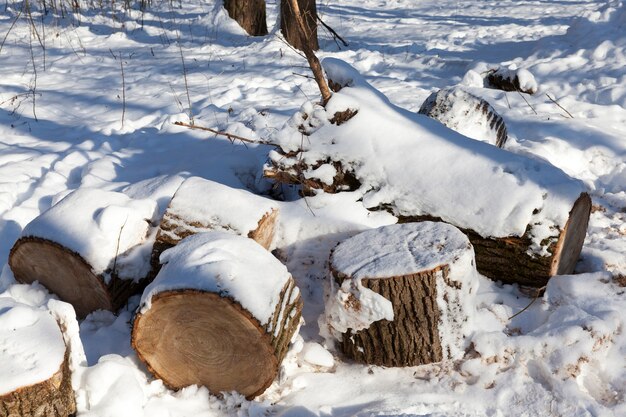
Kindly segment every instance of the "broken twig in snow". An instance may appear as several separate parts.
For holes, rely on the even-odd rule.
[[[175,125],[185,127],[192,129],[207,131],[213,133],[217,135],[226,136],[230,141],[239,140],[245,143],[259,144],[263,144],[275,146],[279,146],[267,140],[259,140],[257,141],[226,132],[217,130],[210,128],[186,123],[177,121],[178,122],[174,122]]]

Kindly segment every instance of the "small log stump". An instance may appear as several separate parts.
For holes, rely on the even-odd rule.
[[[503,91],[515,91],[531,95],[536,93],[538,89],[537,83],[533,75],[528,70],[522,69],[513,70],[501,67],[491,71],[490,70],[485,80],[485,87],[502,90]]]
[[[332,289],[326,312],[331,329],[340,333],[340,348],[346,355],[358,362],[383,366],[415,366],[463,356],[464,338],[470,333],[474,294],[478,285],[472,246],[463,233],[454,227],[444,223],[424,222],[409,224],[393,225],[363,232],[339,244],[333,251],[330,261],[331,274],[337,287]],[[385,308],[391,308],[393,313],[386,312]]]
[[[94,189],[80,189],[72,193],[28,224],[10,252],[9,264],[17,281],[27,283],[38,281],[61,299],[73,305],[78,318],[83,318],[90,313],[99,309],[115,311],[125,304],[130,296],[145,286],[141,282],[149,270],[149,255],[138,264],[131,254],[132,249],[146,242],[150,227],[150,222],[156,213],[156,202],[149,200],[133,200],[124,194]]]
[[[184,181],[174,195],[164,215],[159,227],[152,255],[152,265],[154,273],[158,272],[160,254],[165,250],[175,245],[185,237],[198,233],[213,230],[219,230],[226,231],[251,238],[267,249],[270,248],[274,235],[275,224],[278,216],[278,206],[270,200],[246,191],[232,188],[212,181],[197,177],[191,177]]]
[[[251,399],[260,394],[270,385],[277,375],[280,364],[300,323],[302,304],[299,290],[284,266],[266,250],[251,239],[219,231],[212,231],[188,237],[162,255],[163,267],[155,279],[145,290],[132,329],[132,346],[152,373],[172,389],[179,389],[192,384],[204,385],[214,394],[235,390]]]
[[[35,416],[66,417],[75,413],[76,407],[69,366],[69,350],[64,341],[63,335],[58,323],[48,311],[35,308],[3,297],[0,301],[0,393],[0,417]]]
[[[503,119],[487,101],[458,87],[451,87],[431,94],[424,102],[418,112],[439,121],[446,126],[470,138],[487,142],[500,148],[504,147],[508,138],[507,129]]]

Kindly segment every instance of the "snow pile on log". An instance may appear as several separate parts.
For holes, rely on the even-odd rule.
[[[523,236],[530,224],[531,233],[539,248],[543,239],[550,236],[550,229],[564,227],[573,203],[584,190],[582,184],[548,163],[511,153],[477,141],[470,140],[425,116],[412,113],[391,104],[387,98],[372,87],[349,65],[336,59],[327,58],[322,62],[329,78],[345,87],[335,94],[325,108],[307,102],[275,137],[284,153],[270,152],[271,161],[278,166],[287,167],[300,161],[310,167],[327,158],[342,163],[344,169],[352,171],[361,184],[364,206],[372,208],[390,205],[398,215],[432,215],[459,226],[471,229],[485,237]],[[329,122],[338,113],[349,109],[357,113],[349,120],[339,126]],[[303,142],[301,130],[310,137]],[[306,170],[307,175],[315,175],[312,171]],[[284,157],[292,152],[293,158]],[[547,192],[557,188],[557,193]]]
[[[78,254],[91,266],[95,274],[102,274],[116,264],[116,274],[122,278],[134,278],[144,270],[147,263],[130,257],[129,250],[139,243],[144,241],[156,216],[157,210],[156,201],[149,199],[133,199],[122,193],[89,188],[80,188],[67,196],[26,226],[21,238],[34,237],[53,241]]]

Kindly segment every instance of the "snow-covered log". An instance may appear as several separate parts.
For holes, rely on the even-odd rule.
[[[340,332],[341,348],[345,354],[359,362],[384,366],[412,366],[461,357],[465,349],[465,337],[470,333],[474,308],[473,298],[477,288],[477,277],[472,246],[464,234],[450,224],[434,222],[422,222],[387,226],[363,232],[339,244],[331,255],[332,290],[325,310],[328,323],[334,332]]]
[[[60,326],[50,312],[23,304],[8,298],[0,298],[0,417],[33,416],[62,417],[74,415],[76,408],[74,394],[71,383],[71,375],[69,361],[70,355],[69,348],[66,344]]]
[[[437,120],[452,129],[468,137],[490,143],[500,148],[504,147],[508,137],[506,126],[503,119],[487,101],[459,87],[450,87],[431,94],[424,102],[418,112]]]
[[[345,188],[359,191],[364,207],[374,210],[387,209],[403,220],[437,219],[454,225],[466,232],[476,250],[477,267],[480,272],[496,280],[538,287],[544,286],[551,275],[572,273],[582,248],[591,207],[591,201],[582,183],[545,161],[506,151],[483,142],[470,139],[423,115],[413,113],[393,105],[385,96],[370,85],[349,64],[328,57],[323,63],[332,86],[340,86],[325,107],[307,102],[272,139],[281,147],[270,152],[267,172],[278,180],[289,178],[328,192]],[[339,115],[349,111],[352,117],[340,124],[331,122]],[[349,184],[341,184],[343,178],[355,179]]]
[[[190,236],[162,254],[161,259],[164,264],[156,278],[145,290],[133,325],[132,346],[154,375],[174,390],[193,384],[204,385],[214,394],[233,390],[251,398],[263,392],[275,378],[290,342],[300,323],[302,304],[299,290],[285,267],[259,244],[248,238],[219,231],[211,231]]]
[[[121,193],[84,188],[71,193],[27,225],[10,252],[9,264],[17,281],[27,283],[38,281],[62,299],[73,305],[79,319],[98,309],[115,311],[126,303],[129,296],[142,289],[142,281],[149,273],[150,247],[147,237],[157,212],[157,204],[153,200],[133,199]]]
[[[532,95],[536,93],[538,89],[537,83],[533,75],[528,70],[522,69],[511,69],[500,67],[500,68],[490,71],[485,79],[485,86],[491,88],[506,91],[515,91]]]
[[[184,181],[174,195],[168,207],[160,224],[155,243],[152,256],[153,270],[158,271],[159,256],[165,250],[175,245],[182,239],[193,234],[214,230],[226,231],[253,239],[266,249],[270,248],[274,235],[275,222],[278,216],[278,206],[270,200],[246,191],[229,187],[216,182],[197,177],[191,177]]]

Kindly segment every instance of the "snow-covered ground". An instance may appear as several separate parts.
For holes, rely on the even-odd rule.
[[[318,2],[320,16],[350,43],[341,47],[320,27],[321,57],[336,57],[349,63],[396,105],[415,112],[432,91],[460,83],[487,100],[504,117],[510,137],[505,149],[544,159],[583,182],[593,197],[593,212],[576,275],[552,278],[543,297],[521,314],[509,319],[532,301],[516,289],[481,278],[470,349],[463,359],[418,367],[391,369],[358,365],[347,360],[321,335],[318,319],[323,313],[327,259],[335,243],[363,229],[395,222],[390,214],[368,212],[353,192],[280,202],[281,217],[275,247],[302,290],[305,322],[276,382],[260,397],[250,402],[233,393],[218,400],[204,388],[190,387],[174,393],[149,375],[130,347],[130,321],[140,299],[136,296],[118,316],[102,311],[91,314],[79,326],[87,361],[77,366],[76,382],[79,416],[371,416],[626,416],[626,143],[626,1],[531,0],[477,1],[343,0],[339,2]],[[27,224],[70,191],[87,186],[157,201],[161,214],[182,178],[194,175],[261,194],[271,188],[261,174],[271,146],[244,144],[172,124],[190,121],[254,139],[270,139],[304,103],[320,97],[305,60],[291,49],[274,29],[267,37],[250,38],[225,14],[218,1],[154,1],[145,12],[124,10],[124,2],[81,2],[81,12],[60,11],[71,3],[58,1],[58,11],[43,17],[38,4],[32,3],[32,22],[19,1],[7,0],[0,11],[0,224],[1,296],[32,305],[46,305],[48,296],[40,285],[17,285],[7,264],[8,252]],[[477,84],[477,75],[495,64],[527,69],[537,80],[538,92],[532,96],[485,89]],[[268,1],[268,26],[273,27],[278,12],[276,1]]]

